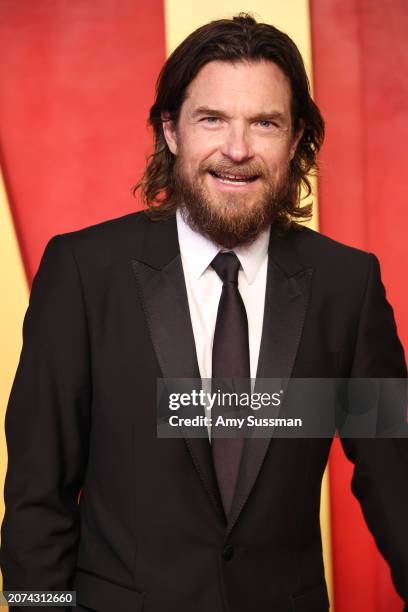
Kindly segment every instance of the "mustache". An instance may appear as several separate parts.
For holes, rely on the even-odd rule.
[[[237,176],[245,179],[255,177],[263,177],[265,174],[265,169],[258,164],[245,162],[247,163],[232,164],[226,161],[220,161],[218,162],[203,162],[200,166],[200,171],[204,173],[209,172],[215,174],[228,174]]]

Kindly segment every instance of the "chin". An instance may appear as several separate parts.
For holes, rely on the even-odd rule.
[[[210,207],[216,209],[222,208],[229,209],[242,210],[243,208],[248,209],[254,208],[261,197],[261,194],[257,192],[247,193],[232,193],[207,191],[206,195],[206,199]]]
[[[241,199],[232,201],[215,203],[210,205],[209,209],[216,217],[228,220],[238,220],[249,215],[256,210],[256,199],[255,201],[251,198],[250,200],[246,199]]]

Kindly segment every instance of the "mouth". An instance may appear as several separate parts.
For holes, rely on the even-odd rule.
[[[219,172],[211,170],[208,173],[218,181],[226,185],[241,186],[245,186],[255,182],[261,176],[256,174],[250,175],[234,172]]]

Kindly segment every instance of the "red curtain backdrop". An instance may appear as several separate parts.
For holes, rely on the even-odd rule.
[[[155,80],[165,57],[163,0],[108,0],[67,2],[52,0],[4,0],[0,1],[1,159],[7,192],[29,281],[33,278],[46,243],[55,234],[76,229],[135,210],[139,206],[129,191],[143,169],[151,143],[145,120],[154,95]],[[319,182],[320,230],[338,240],[378,254],[388,297],[394,307],[401,339],[408,347],[408,292],[405,285],[408,242],[405,238],[405,224],[408,220],[405,173],[407,166],[408,47],[405,40],[408,29],[408,10],[406,0],[310,0],[315,94],[327,122],[327,138],[321,159],[322,175]],[[351,466],[344,458],[341,448],[335,443],[330,461],[335,605],[336,612],[399,612],[402,606],[391,584],[388,567],[379,555],[363,521],[359,506],[350,493]]]
[[[35,272],[47,241],[54,234],[72,230],[133,211],[138,206],[131,194],[131,188],[145,164],[145,158],[150,148],[150,138],[146,126],[146,118],[154,96],[155,79],[165,58],[164,15],[162,0],[137,1],[131,0],[101,0],[97,2],[57,2],[53,0],[2,0],[0,7],[0,74],[2,89],[0,112],[2,165],[9,199],[29,280]]]
[[[408,7],[405,0],[311,0],[314,83],[316,99],[327,121],[327,136],[321,159],[322,175],[319,181],[319,222],[321,231],[340,241],[373,252],[379,257],[388,298],[393,304],[401,341],[408,347],[408,293],[406,284],[408,252],[405,225],[408,221],[406,177],[408,157],[407,147],[408,137],[408,47],[406,40],[408,29]],[[344,457],[339,444],[335,444],[330,460],[331,508],[335,605],[336,612],[396,612],[402,610],[402,605],[392,585],[388,568],[377,551],[364,523],[359,506],[350,493],[351,465]]]

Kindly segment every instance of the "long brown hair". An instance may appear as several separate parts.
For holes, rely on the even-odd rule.
[[[204,65],[214,60],[232,62],[269,60],[277,64],[288,78],[291,88],[291,111],[294,134],[303,126],[304,130],[289,168],[287,196],[276,216],[288,227],[293,219],[310,220],[312,205],[299,205],[302,186],[306,196],[311,194],[310,174],[316,173],[318,167],[316,157],[324,138],[324,121],[318,107],[311,98],[309,83],[301,55],[295,44],[287,35],[271,25],[257,22],[253,17],[245,13],[241,13],[232,19],[224,19],[213,21],[195,30],[177,47],[167,60],[158,77],[155,101],[150,111],[149,121],[154,133],[154,152],[149,156],[143,176],[133,189],[134,194],[140,188],[143,201],[146,205],[152,218],[159,219],[173,214],[177,205],[173,175],[174,155],[170,152],[163,133],[162,120],[163,113],[172,121],[177,122],[186,93],[187,88]]]

